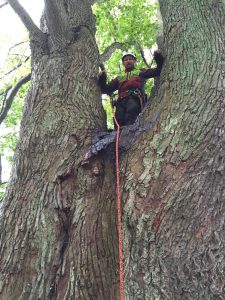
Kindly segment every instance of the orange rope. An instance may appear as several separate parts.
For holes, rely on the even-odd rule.
[[[112,106],[112,109],[113,117],[117,126],[116,145],[116,172],[117,192],[117,205],[118,227],[118,231],[119,251],[119,267],[120,287],[120,300],[124,300],[124,289],[123,270],[123,249],[122,234],[121,209],[121,203],[120,184],[119,164],[119,142],[120,130],[120,126],[117,121]]]

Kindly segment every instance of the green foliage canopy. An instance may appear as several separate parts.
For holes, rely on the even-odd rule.
[[[137,68],[141,69],[146,66],[141,55],[140,48],[144,50],[146,61],[150,64],[152,57],[147,49],[152,49],[155,44],[158,25],[156,14],[158,6],[158,2],[154,0],[107,0],[109,1],[100,0],[94,5],[93,10],[96,20],[97,31],[96,38],[100,53],[103,53],[107,47],[116,42],[121,44],[121,49],[117,49],[112,55],[111,57],[105,64],[109,80],[113,79],[117,75],[121,75],[123,72],[123,67],[121,61],[121,55],[123,51],[132,50],[136,55],[138,59],[137,62]],[[109,128],[113,128],[112,114],[110,104],[110,100],[107,98],[103,98],[103,105],[107,115],[107,124]],[[146,87],[146,91],[149,92],[153,84],[153,80],[148,80]]]

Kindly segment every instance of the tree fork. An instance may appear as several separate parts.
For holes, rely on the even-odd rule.
[[[220,1],[191,1],[171,0],[160,2],[164,26],[164,45],[166,58],[162,73],[160,90],[141,121],[147,125],[156,113],[157,117],[153,128],[142,135],[126,152],[126,160],[121,159],[124,243],[125,289],[125,299],[169,300],[192,299],[223,299],[224,291],[224,193],[224,72],[224,4]],[[89,163],[82,165],[84,157],[92,142],[92,134],[97,131],[104,131],[104,114],[99,101],[100,95],[96,78],[99,62],[99,54],[93,37],[94,27],[90,13],[90,2],[79,2],[83,6],[76,10],[77,1],[70,1],[71,6],[67,8],[73,18],[77,11],[87,12],[83,20],[79,14],[71,22],[71,29],[82,24],[82,33],[61,52],[50,46],[49,54],[41,54],[41,59],[34,57],[32,81],[25,108],[20,140],[15,156],[15,161],[11,181],[4,204],[4,213],[2,217],[0,250],[1,258],[1,299],[118,299],[118,266],[115,200],[115,192],[113,167],[102,153],[89,158]],[[67,240],[67,234],[69,239],[66,249],[63,242]],[[89,29],[85,31],[82,20]],[[65,219],[69,216],[69,224]]]

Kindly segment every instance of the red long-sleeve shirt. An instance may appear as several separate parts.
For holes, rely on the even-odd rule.
[[[143,70],[139,71],[135,69],[130,72],[125,72],[125,74],[124,78],[121,78],[117,77],[111,81],[107,84],[107,76],[105,72],[101,73],[99,77],[99,83],[102,93],[110,95],[111,94],[115,91],[118,90],[119,98],[120,99],[127,97],[128,93],[128,91],[134,89],[138,89],[142,93],[144,92],[144,88],[146,81],[146,79],[155,77],[159,76],[162,68],[163,62],[163,58],[161,54],[156,52],[155,51],[154,58],[156,62],[157,66],[156,68],[141,69]]]

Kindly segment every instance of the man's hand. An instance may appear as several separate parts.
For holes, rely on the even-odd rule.
[[[105,77],[106,79],[107,75],[107,74],[105,70],[101,70],[103,71],[100,71],[98,76],[102,78],[103,77],[104,78]]]
[[[158,47],[158,49],[154,51],[153,55],[154,57],[158,55],[156,54],[161,54],[161,51]]]

